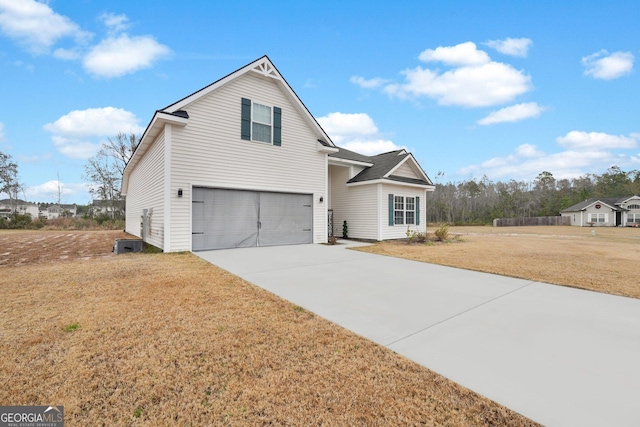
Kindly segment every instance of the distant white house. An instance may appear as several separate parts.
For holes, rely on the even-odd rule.
[[[24,201],[19,199],[13,200],[13,202],[9,199],[0,200],[0,215],[5,218],[8,218],[14,212],[15,212],[21,215],[29,215],[33,219],[37,219],[39,215],[38,205],[34,203]]]
[[[99,215],[118,216],[122,216],[124,213],[124,201],[120,201],[114,202],[106,200],[94,199],[90,206],[93,216]]]
[[[77,204],[61,204],[59,205],[55,204],[46,206],[42,205],[40,208],[39,215],[41,218],[45,218],[49,220],[56,219],[60,217],[64,217],[75,218],[77,215]]]
[[[561,215],[571,219],[571,225],[576,226],[627,226],[640,227],[640,196],[624,196],[626,197],[608,198],[595,198],[589,199],[561,211]]]

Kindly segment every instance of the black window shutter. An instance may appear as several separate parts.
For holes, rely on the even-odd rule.
[[[241,138],[244,140],[251,140],[251,100],[242,97],[241,112]]]
[[[420,225],[420,197],[416,197],[416,225]]]
[[[390,226],[394,226],[394,196],[393,194],[389,194],[388,214],[389,217],[388,222]]]
[[[273,137],[273,145],[277,146],[281,146],[281,108],[277,107],[273,107],[274,132]]]

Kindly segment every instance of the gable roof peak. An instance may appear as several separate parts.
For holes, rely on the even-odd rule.
[[[256,72],[266,77],[268,77],[280,79],[281,77],[277,70],[273,64],[268,57],[269,56],[264,55],[264,56],[254,62],[254,66],[250,71]]]

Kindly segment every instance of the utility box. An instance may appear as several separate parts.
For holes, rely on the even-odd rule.
[[[116,255],[118,254],[134,252],[143,252],[143,239],[116,239],[115,242],[113,251]]]

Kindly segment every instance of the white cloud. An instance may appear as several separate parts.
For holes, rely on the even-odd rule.
[[[317,118],[318,122],[331,138],[334,142],[339,143],[350,137],[359,136],[369,136],[377,134],[378,129],[371,117],[364,113],[358,113],[350,114],[346,113],[334,112],[322,117]]]
[[[477,122],[480,125],[488,125],[505,122],[516,122],[525,119],[539,116],[545,108],[538,105],[538,104],[534,102],[532,103],[526,103],[518,104],[500,109],[491,113]]]
[[[466,42],[454,46],[446,47],[440,46],[435,49],[427,49],[418,55],[420,60],[426,62],[442,62],[448,65],[455,66],[461,66],[480,65],[488,63],[491,61],[487,53],[477,49],[476,44],[472,42]]]
[[[529,144],[523,144],[516,148],[516,155],[520,157],[527,158],[539,157],[544,155],[544,152],[538,150],[536,145]]]
[[[373,89],[378,88],[388,82],[388,80],[379,78],[366,79],[358,75],[350,77],[350,82],[359,86],[365,89]]]
[[[99,18],[109,29],[110,32],[115,33],[119,33],[125,30],[129,27],[128,21],[129,21],[127,16],[123,14],[122,15],[118,15],[111,13],[103,13]]]
[[[585,68],[584,74],[593,78],[607,80],[615,79],[630,73],[633,67],[634,59],[634,55],[629,52],[616,52],[609,54],[606,50],[602,50],[591,55],[582,58],[582,63]]]
[[[87,159],[95,155],[98,151],[101,145],[99,142],[91,142],[85,139],[71,138],[67,138],[57,135],[53,135],[52,140],[55,148],[63,155],[72,159],[79,159],[77,160]]]
[[[507,64],[496,62],[490,62],[475,66],[466,66],[454,69],[440,74],[436,71],[420,67],[404,71],[405,83],[387,85],[384,89],[386,93],[404,99],[412,97],[426,96],[437,100],[440,105],[451,105],[467,107],[483,107],[497,105],[512,101],[516,97],[532,89],[531,78]]]
[[[82,56],[82,52],[80,48],[76,47],[70,49],[60,48],[54,50],[53,55],[56,58],[64,60],[77,60]]]
[[[2,142],[6,141],[6,138],[4,134],[4,125],[1,121],[0,123],[0,142]]]
[[[72,20],[53,11],[47,2],[41,2],[33,0],[0,0],[0,31],[14,39],[27,50],[34,54],[49,54],[56,43],[67,38],[73,38],[76,45],[69,47],[59,47],[53,50],[53,56],[58,59],[67,60],[82,60],[82,65],[87,72],[98,77],[118,77],[151,67],[156,61],[169,55],[171,51],[168,47],[158,42],[151,35],[131,36],[123,32],[129,27],[129,19],[125,14],[104,13],[98,17],[107,28],[108,36],[89,48],[87,45],[93,34],[83,30]]]
[[[547,153],[530,144],[523,144],[518,147],[509,155],[494,157],[479,164],[466,166],[456,172],[461,176],[466,176],[470,174],[478,176],[486,175],[493,179],[533,180],[541,171],[550,171],[556,179],[572,178],[582,176],[587,173],[600,173],[613,165],[635,167],[640,163],[640,154],[627,151],[637,147],[640,135],[632,133],[630,137],[610,135],[602,133],[573,131],[556,139],[561,150],[555,153]]]
[[[334,112],[317,119],[319,123],[335,143],[340,147],[366,155],[373,155],[404,148],[397,145],[391,141],[380,137],[378,129],[373,119],[365,113],[355,113],[351,114],[347,113]]]
[[[0,30],[7,35],[15,40],[32,54],[41,54],[48,53],[51,47],[61,39],[71,37],[78,43],[84,43],[91,37],[91,33],[82,30],[78,25],[68,18],[54,12],[48,4],[31,0],[0,0]]]
[[[484,43],[486,45],[496,50],[501,53],[508,55],[520,57],[527,57],[529,48],[532,44],[532,40],[527,38],[507,38],[500,40],[491,40]]]
[[[556,138],[556,141],[563,147],[576,150],[587,150],[596,149],[607,150],[619,148],[625,149],[636,148],[638,141],[638,134],[633,134],[629,137],[619,135],[619,136],[598,132],[570,131],[565,136]]]
[[[486,175],[497,180],[506,178],[520,180],[533,180],[541,171],[550,171],[556,179],[561,179],[578,177],[595,170],[603,170],[620,161],[620,157],[606,151],[600,150],[579,151],[569,150],[551,154],[540,151],[533,145],[526,144],[519,147],[511,154],[504,157],[498,157],[490,159],[478,165],[472,165],[460,169],[456,172],[462,176],[471,174],[478,175]]]
[[[75,110],[61,117],[54,122],[45,125],[44,129],[53,133],[69,137],[106,136],[112,136],[120,132],[131,132],[138,133],[144,130],[138,124],[139,120],[134,114],[123,109],[111,107],[105,107],[103,108],[91,108],[84,110]]]
[[[140,133],[144,130],[139,124],[139,119],[132,113],[123,109],[110,107],[92,108],[84,110],[75,110],[61,117],[55,122],[44,125],[44,129],[52,133],[52,141],[57,150],[65,156],[76,159],[85,159],[95,155],[100,145],[100,139],[114,136],[120,132],[129,133]]]
[[[58,194],[58,180],[52,180],[39,185],[28,187],[25,190],[25,195],[28,200],[57,200]],[[78,196],[84,196],[88,200],[92,200],[88,192],[88,188],[86,184],[78,183],[68,183],[60,182],[61,198],[62,203],[71,198],[78,199]]]
[[[387,152],[398,150],[405,147],[401,147],[389,140],[378,139],[370,140],[364,140],[354,139],[356,140],[351,140],[339,146],[341,147],[364,155],[371,156]]]
[[[168,56],[172,52],[168,47],[159,43],[152,36],[139,36],[131,37],[126,34],[122,34],[116,37],[108,37],[92,48],[83,60],[83,67],[90,73],[99,77],[118,77],[151,67],[155,61]]]

